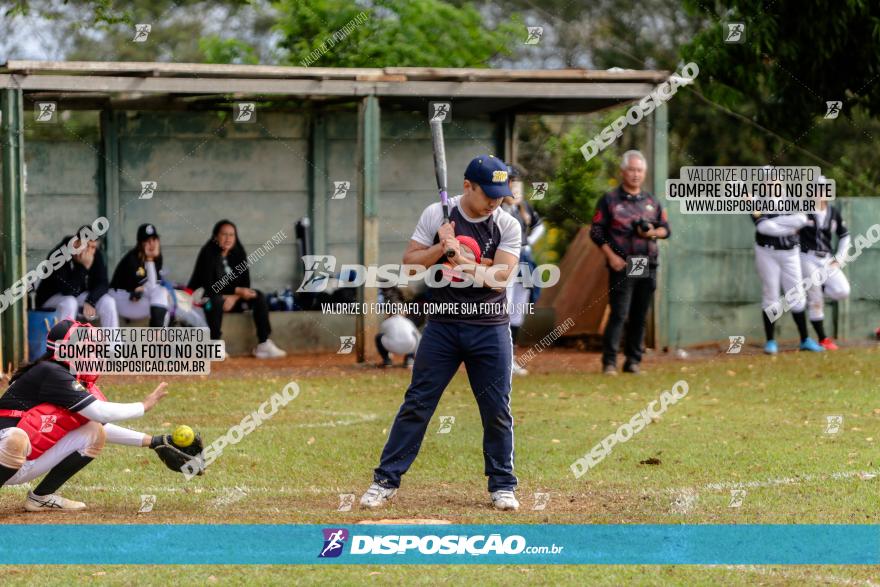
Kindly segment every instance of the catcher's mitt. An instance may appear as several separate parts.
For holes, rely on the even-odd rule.
[[[204,470],[200,454],[204,448],[200,433],[196,433],[192,444],[186,447],[180,447],[173,442],[170,434],[153,436],[150,446],[157,454],[160,460],[171,470],[180,473],[197,471],[197,475],[204,475]],[[188,464],[188,471],[184,471],[184,465]]]

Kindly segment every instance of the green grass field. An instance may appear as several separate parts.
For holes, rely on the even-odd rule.
[[[378,512],[338,511],[341,494],[359,494],[366,488],[410,374],[403,369],[380,370],[336,363],[325,368],[296,366],[253,370],[249,360],[204,379],[171,380],[171,396],[135,426],[153,434],[187,422],[211,441],[291,380],[300,384],[302,394],[251,435],[225,451],[204,476],[188,482],[164,468],[149,450],[113,446],[65,487],[64,495],[86,501],[91,508],[84,514],[27,516],[19,512],[26,488],[6,488],[0,495],[1,523],[329,523],[344,525],[367,520],[425,518],[462,523],[877,523],[878,445],[880,441],[879,348],[869,347],[808,356],[789,352],[773,358],[756,354],[649,363],[647,376],[607,378],[596,373],[593,364],[560,370],[556,367],[579,357],[572,351],[546,351],[531,364],[532,375],[514,380],[513,410],[516,421],[516,462],[522,508],[517,514],[498,514],[489,507],[481,453],[481,427],[473,397],[462,371],[444,395],[419,456],[392,505]],[[181,580],[227,584],[306,584],[328,581],[340,584],[462,582],[471,578],[484,584],[569,583],[592,584],[862,584],[878,574],[873,567],[531,567],[517,565],[505,567],[145,567],[2,567],[5,584],[93,582],[112,584],[158,584]],[[568,466],[681,378],[689,382],[688,396],[610,455],[586,475],[576,480]],[[129,401],[141,398],[156,382],[144,380],[103,386],[112,400]],[[156,494],[154,512],[138,514],[142,494]],[[450,434],[438,434],[439,415],[456,416]],[[826,434],[827,415],[844,416],[839,433]],[[544,511],[533,511],[536,491],[551,495]],[[731,489],[744,489],[741,507],[731,507]],[[640,464],[653,457],[660,464]]]

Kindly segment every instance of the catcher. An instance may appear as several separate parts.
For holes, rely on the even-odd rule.
[[[91,326],[69,320],[62,320],[47,333],[47,352],[34,361],[24,365],[15,372],[7,389],[0,399],[0,486],[20,485],[46,475],[35,488],[29,492],[24,505],[26,511],[34,512],[58,510],[75,511],[84,509],[86,504],[56,495],[58,489],[99,455],[106,442],[130,446],[150,447],[170,469],[179,471],[184,463],[202,450],[202,442],[198,435],[191,445],[182,450],[174,446],[169,435],[151,436],[110,423],[141,417],[167,395],[166,383],[162,383],[140,403],[117,403],[108,401],[96,385],[97,375],[72,375],[67,363],[55,360],[55,352],[58,342],[67,340],[75,329]]]

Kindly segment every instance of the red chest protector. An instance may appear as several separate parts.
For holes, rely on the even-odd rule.
[[[20,417],[17,427],[25,431],[29,437],[31,448],[26,460],[35,460],[57,443],[67,434],[88,422],[88,418],[53,404],[43,403],[23,412],[18,410],[0,410],[0,416]],[[94,382],[97,377],[93,376],[80,376],[79,381],[85,384],[87,391],[99,400],[106,401],[106,398]]]

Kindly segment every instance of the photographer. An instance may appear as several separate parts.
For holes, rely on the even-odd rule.
[[[622,184],[615,189],[605,194],[598,203],[590,231],[591,238],[606,256],[609,273],[609,301],[611,312],[604,332],[603,349],[603,373],[610,375],[617,375],[616,359],[623,327],[627,324],[626,331],[624,372],[639,374],[646,317],[656,285],[656,269],[658,265],[658,248],[656,240],[668,238],[670,233],[666,213],[653,195],[641,189],[646,174],[646,159],[637,149],[624,153],[621,164]]]

